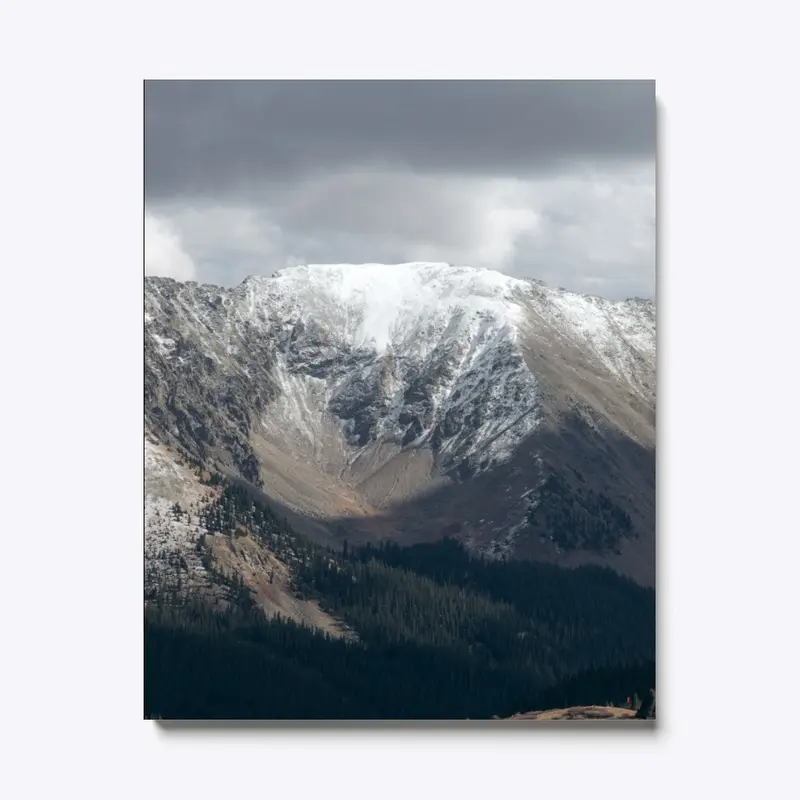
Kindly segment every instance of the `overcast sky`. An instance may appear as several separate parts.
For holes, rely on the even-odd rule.
[[[512,275],[538,278],[552,285],[613,298],[654,296],[656,111],[654,81],[456,81],[452,82],[342,81],[146,81],[145,90],[145,272],[231,286],[250,274],[270,275],[277,268],[305,263],[437,261],[494,268]]]

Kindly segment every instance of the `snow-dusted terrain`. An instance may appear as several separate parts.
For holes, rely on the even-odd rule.
[[[486,476],[487,486],[500,469],[514,470],[521,483],[509,482],[508,514],[494,514],[492,539],[507,552],[523,534],[525,493],[539,481],[542,468],[539,439],[575,418],[602,436],[622,437],[645,449],[654,447],[655,361],[655,310],[653,302],[636,299],[617,302],[583,296],[490,270],[431,263],[395,265],[309,265],[280,270],[271,277],[252,276],[233,289],[155,278],[145,280],[145,331],[147,424],[153,438],[206,464],[227,466],[292,508],[317,518],[378,516],[446,486]],[[531,466],[520,466],[524,454]]]
[[[155,589],[160,581],[174,586],[179,579],[195,586],[210,586],[209,578],[196,549],[197,541],[205,531],[198,513],[191,515],[190,508],[199,506],[210,491],[201,485],[191,471],[178,463],[174,455],[166,448],[146,438],[145,443],[145,502],[144,509],[146,573],[145,588],[149,591]],[[174,509],[177,502],[182,510]]]

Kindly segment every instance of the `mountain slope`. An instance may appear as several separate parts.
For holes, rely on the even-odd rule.
[[[154,277],[145,280],[145,365],[146,433],[155,443],[205,468],[240,477],[295,515],[298,530],[320,541],[366,541],[387,536],[414,543],[453,534],[487,555],[528,557],[565,564],[604,563],[648,585],[654,582],[655,458],[655,308],[648,300],[613,303],[484,270],[418,262],[403,265],[313,265],[278,271],[272,278],[250,277],[233,290]]]
[[[359,633],[356,637],[335,637],[283,619],[266,620],[253,606],[256,599],[238,591],[226,611],[214,611],[190,595],[159,595],[145,610],[146,715],[170,718],[294,718],[449,719],[507,717],[521,710],[613,702],[619,704],[637,692],[641,697],[654,686],[655,593],[604,569],[585,567],[570,571],[523,561],[499,563],[473,557],[453,540],[407,548],[388,544],[336,553],[311,546],[300,549],[296,592],[317,599],[329,613],[335,613]],[[247,518],[250,505],[241,492],[226,489],[234,515],[211,521],[212,537],[224,547],[228,537],[219,530]],[[285,547],[279,543],[271,545],[285,558]]]

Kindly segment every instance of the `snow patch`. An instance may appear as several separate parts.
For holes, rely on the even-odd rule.
[[[167,356],[171,354],[176,345],[175,341],[172,339],[167,337],[163,337],[157,334],[151,333],[151,337],[156,343],[160,352]]]
[[[418,334],[435,335],[436,329],[443,327],[457,310],[467,314],[490,311],[501,323],[512,324],[519,316],[519,308],[512,300],[513,289],[525,283],[495,271],[427,262],[415,262],[398,265],[372,264],[352,265],[305,265],[277,271],[271,278],[253,281],[249,295],[250,301],[275,308],[275,317],[287,322],[300,312],[327,324],[354,348],[370,347],[383,354],[390,345],[397,350],[406,351],[411,340],[419,347],[422,343]],[[255,286],[261,296],[256,299]]]
[[[206,531],[197,513],[188,513],[193,504],[198,511],[204,494],[212,490],[201,485],[191,471],[179,464],[172,453],[165,447],[146,438],[145,443],[145,493],[144,516],[145,550],[145,590],[152,589],[158,582],[166,579],[174,582],[179,579],[197,585],[206,585],[209,579],[196,548],[197,541]],[[177,502],[183,510],[178,514],[174,508]]]
[[[655,353],[655,309],[653,304],[647,301],[628,300],[619,302],[612,302],[600,298],[575,294],[561,290],[538,290],[544,300],[540,312],[553,322],[584,350],[588,347],[609,371],[625,380],[636,393],[643,395],[654,393],[654,387],[648,387],[649,391],[643,391],[643,386],[648,384],[654,369]]]

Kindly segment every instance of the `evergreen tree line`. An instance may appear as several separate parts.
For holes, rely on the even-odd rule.
[[[237,514],[250,514],[266,542],[277,535],[295,563],[297,588],[357,629],[359,641],[340,640],[285,620],[268,621],[240,586],[225,611],[213,611],[185,595],[149,601],[145,614],[145,715],[166,718],[292,719],[450,719],[504,717],[520,711],[564,705],[618,702],[635,693],[645,698],[654,685],[655,595],[608,570],[585,568],[573,570],[522,562],[494,563],[471,557],[456,540],[411,547],[384,545],[335,553],[303,543],[284,522],[233,491],[221,503],[235,514],[222,518],[235,526]]]
[[[539,491],[536,501],[528,511],[529,524],[538,527],[548,535],[564,550],[579,548],[592,549],[598,552],[619,552],[620,538],[634,536],[632,521],[628,513],[603,493],[580,487],[575,492],[561,476],[552,473],[547,479]]]
[[[491,562],[471,556],[457,540],[447,539],[437,543],[403,547],[390,543],[357,549],[345,557],[319,553],[297,571],[298,584],[319,600],[322,607],[351,624],[368,644],[378,646],[410,642],[437,647],[450,647],[469,654],[475,662],[523,669],[542,687],[580,670],[655,657],[655,600],[653,590],[645,589],[605,568],[587,567],[569,571],[552,565],[523,562]]]
[[[145,716],[172,719],[447,719],[506,717],[518,711],[560,706],[602,704],[610,700],[620,705],[635,692],[644,697],[655,680],[653,661],[588,670],[543,691],[524,669],[500,668],[479,663],[457,648],[427,646],[410,643],[373,647],[342,640],[286,620],[266,620],[259,610],[248,612],[236,606],[221,614],[191,601],[183,605],[148,605],[145,621]]]

